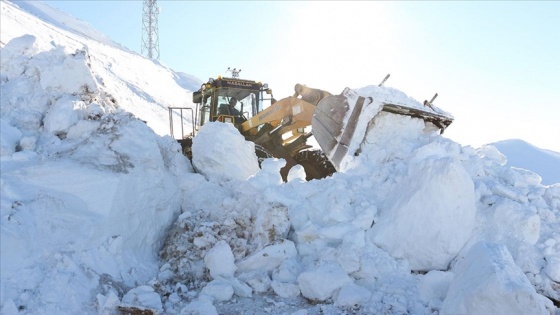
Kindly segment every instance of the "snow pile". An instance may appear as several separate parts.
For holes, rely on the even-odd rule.
[[[67,55],[82,51],[87,51],[89,72],[95,73],[94,79],[103,91],[109,95],[113,104],[143,120],[159,135],[166,135],[170,132],[168,107],[184,106],[193,108],[191,91],[198,90],[202,82],[194,77],[173,71],[152,60],[127,50],[107,38],[84,23],[39,1],[22,0],[15,2],[0,1],[2,16],[1,23],[2,47],[13,39],[30,34],[36,38],[33,49],[39,52],[46,52],[55,48]],[[55,81],[60,67],[72,67],[71,63],[61,64],[63,57],[57,59],[43,60],[43,62],[52,62],[53,68],[49,71],[43,71],[46,77],[53,76]],[[64,78],[63,81],[68,85],[83,83],[86,77],[80,77],[80,72],[75,71],[76,78]],[[181,130],[179,113],[174,113],[175,130]],[[185,130],[193,130],[190,118],[183,120]],[[12,60],[14,67],[20,67],[20,62]],[[24,85],[19,87],[24,95],[26,89]],[[3,60],[3,67],[10,67]],[[49,65],[44,65],[43,70],[49,69]],[[38,15],[40,19],[26,12]],[[24,53],[25,57],[31,53]]]
[[[1,97],[3,118],[6,123],[20,130],[26,138],[24,142],[33,151],[41,126],[47,133],[64,138],[68,135],[69,129],[79,121],[85,118],[98,120],[105,111],[114,111],[117,107],[112,96],[100,89],[100,85],[92,73],[90,65],[90,57],[87,50],[79,50],[68,54],[62,46],[56,46],[46,51],[42,51],[36,37],[31,35],[26,35],[8,42],[2,50],[1,62],[2,68],[1,80],[4,92]],[[4,146],[14,146],[15,141],[8,141]],[[7,147],[3,150],[14,151],[15,147]]]
[[[143,121],[120,109],[113,96],[105,90],[102,79],[92,69],[91,56],[86,48],[72,52],[52,42],[47,45],[32,34],[10,40],[1,50],[1,90],[2,164],[1,187],[1,301],[3,314],[14,314],[20,311],[36,313],[95,313],[96,309],[111,308],[123,297],[123,303],[144,300],[123,296],[127,290],[156,276],[159,261],[157,254],[162,244],[166,229],[180,213],[180,198],[175,175],[193,170],[174,139],[158,137]],[[152,290],[152,299],[161,297]]]
[[[296,180],[281,185],[275,178],[263,182],[263,173],[271,175],[282,167],[278,162],[265,160],[264,168],[246,180],[224,179],[221,174],[211,177],[203,189],[215,191],[222,201],[209,200],[191,187],[185,190],[187,203],[182,207],[191,212],[177,223],[173,237],[166,243],[164,259],[170,263],[175,275],[163,281],[164,295],[175,294],[174,284],[187,281],[198,295],[185,298],[198,304],[201,297],[212,300],[218,311],[244,310],[238,299],[248,298],[250,292],[227,289],[227,296],[216,294],[238,282],[252,288],[252,301],[256,299],[255,294],[272,293],[279,298],[300,301],[293,305],[282,305],[281,311],[294,312],[301,308],[314,312],[346,309],[366,313],[430,313],[432,309],[442,310],[443,304],[450,313],[466,307],[471,312],[504,312],[513,309],[522,313],[531,308],[545,312],[553,310],[552,303],[535,292],[558,299],[558,286],[554,280],[559,252],[557,247],[559,210],[557,186],[542,187],[537,174],[503,166],[504,158],[494,147],[484,147],[477,151],[441,137],[433,126],[425,126],[423,120],[382,113],[372,122],[360,150],[361,154],[349,161],[347,170],[324,180],[307,182]],[[487,264],[498,258],[502,265],[499,270],[463,277],[472,264],[468,250],[479,241],[500,243],[503,248],[497,253],[489,250]],[[215,248],[224,248],[223,241],[229,244],[235,258],[235,268],[228,262],[228,283],[220,277],[218,291],[210,264],[199,263]],[[503,294],[529,298],[532,304],[512,304],[497,293],[489,304],[484,303],[486,283],[492,288],[505,290]],[[199,261],[198,274],[179,277],[184,270],[175,259],[167,259],[190,244],[199,247],[180,251],[181,259]],[[249,232],[264,229],[254,223],[275,222],[265,238]],[[237,154],[228,148],[212,151],[218,161]],[[474,292],[467,302],[449,294],[465,290]],[[183,302],[165,303],[167,311],[191,307]],[[319,307],[306,306],[301,297],[323,305]],[[220,133],[220,126],[207,125],[207,132]],[[503,283],[518,283],[512,288],[504,287]],[[221,259],[231,262],[231,256],[223,254]],[[475,276],[477,281],[463,281]]]
[[[377,112],[383,102],[414,106],[420,104],[393,88],[367,87],[357,90],[360,95],[376,100],[363,112],[342,171],[322,180],[304,181],[301,167],[291,170],[288,183],[283,183],[279,173],[286,161],[275,159],[264,159],[259,170],[253,144],[246,142],[230,124],[212,123],[202,127],[193,144],[195,173],[174,139],[158,136],[150,126],[168,127],[166,105],[186,99],[187,92],[176,84],[187,78],[142,58],[59,29],[25,14],[12,3],[2,2],[2,36],[10,35],[1,52],[1,138],[0,212],[1,236],[0,305],[2,314],[116,314],[120,309],[169,314],[267,313],[308,314],[558,313],[551,299],[560,302],[560,185],[542,186],[540,176],[528,171],[505,166],[505,157],[494,147],[466,148],[441,136],[436,128],[419,119]],[[21,36],[28,25],[34,35]],[[147,123],[135,117],[141,112]]]

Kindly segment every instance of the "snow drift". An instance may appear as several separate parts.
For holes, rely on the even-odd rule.
[[[551,300],[560,301],[560,184],[544,186],[538,174],[505,165],[506,159],[493,145],[480,148],[465,147],[441,136],[436,129],[415,118],[380,113],[359,122],[360,139],[356,139],[344,165],[344,171],[325,179],[305,182],[302,168],[294,168],[285,184],[278,173],[285,161],[267,158],[259,167],[252,147],[231,126],[219,123],[204,125],[194,143],[194,169],[175,140],[165,135],[168,126],[166,106],[183,104],[190,93],[183,88],[190,78],[132,53],[87,36],[88,28],[73,29],[71,19],[28,1],[20,5],[66,21],[64,30],[30,15],[11,2],[2,2],[1,92],[1,240],[0,305],[2,314],[116,314],[118,307],[133,307],[166,314],[271,313],[304,314],[345,313],[371,314],[554,313],[559,311]],[[381,95],[416,102],[394,88],[365,87],[357,90],[364,97]]]
[[[519,168],[530,170],[538,174],[542,177],[542,183],[545,185],[551,185],[556,183],[560,183],[560,153],[547,150],[540,149],[530,144],[518,139],[508,140],[490,144],[496,148],[507,157],[507,161],[506,165]]]

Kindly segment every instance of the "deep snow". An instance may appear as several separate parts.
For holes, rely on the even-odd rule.
[[[434,127],[414,118],[377,112],[375,106],[365,110],[341,172],[322,180],[305,181],[301,167],[292,168],[288,183],[283,183],[278,172],[285,161],[267,158],[259,168],[252,143],[246,142],[230,124],[212,123],[202,127],[193,144],[193,164],[183,156],[177,142],[165,134],[169,131],[167,106],[190,105],[190,92],[197,88],[196,78],[173,71],[109,42],[101,35],[65,15],[36,2],[17,2],[1,2],[1,151],[0,202],[1,218],[0,305],[2,314],[117,314],[117,306],[145,307],[164,314],[331,314],[348,313],[371,314],[560,314],[551,299],[560,301],[560,184],[544,186],[540,175],[506,165],[507,160],[494,146],[464,147],[440,135]],[[372,86],[355,89],[360,95],[415,106],[416,101],[397,89]]]
[[[542,177],[542,183],[545,185],[550,185],[560,183],[560,153],[548,150],[544,150],[536,147],[522,140],[515,139],[497,142],[490,144],[498,149],[503,154],[507,157],[507,164],[505,165],[530,170],[538,174]]]

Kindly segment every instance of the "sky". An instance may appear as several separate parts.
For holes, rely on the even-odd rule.
[[[560,2],[518,1],[476,2],[340,1],[157,1],[160,8],[159,26],[160,62],[176,71],[189,73],[202,80],[226,74],[227,67],[242,69],[240,77],[268,83],[277,99],[293,94],[293,85],[299,83],[338,94],[346,87],[357,88],[377,84],[388,74],[392,74],[386,85],[399,89],[421,102],[438,93],[435,105],[452,114],[456,120],[446,132],[446,136],[464,145],[478,146],[508,139],[522,139],[538,147],[560,152],[560,128],[557,122],[560,115],[560,60]],[[142,1],[66,1],[44,1],[88,23],[117,42],[140,54],[142,33]]]

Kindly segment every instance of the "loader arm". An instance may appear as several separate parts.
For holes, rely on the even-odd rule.
[[[275,131],[281,134],[294,130],[298,128],[302,128],[311,125],[312,116],[316,106],[301,99],[290,96],[274,103],[274,104],[245,122],[241,126],[241,132],[245,135],[255,135],[258,131],[258,127],[268,123],[274,128],[281,127]]]
[[[309,88],[296,83],[294,95],[280,100],[274,103],[269,107],[250,118],[239,126],[239,129],[246,139],[255,143],[262,149],[266,151],[263,155],[269,155],[286,160],[286,165],[281,171],[282,177],[286,180],[288,171],[295,165],[299,163],[298,154],[311,146],[306,144],[307,139],[311,136],[311,133],[305,133],[304,128],[311,125],[316,106],[319,101],[332,94],[322,90]],[[321,175],[316,177],[323,177],[331,174],[332,171],[324,172],[309,170],[310,165],[305,171]]]
[[[314,112],[318,103],[326,97],[331,96],[329,92],[318,89],[310,88],[300,84],[296,84],[294,88],[295,92],[293,96],[287,97],[276,102],[266,109],[260,112],[242,124],[239,129],[246,138],[266,148],[271,146],[271,142],[289,149],[290,155],[294,156],[300,151],[308,147],[304,145],[305,141],[310,135],[300,131],[306,127],[311,126]]]

